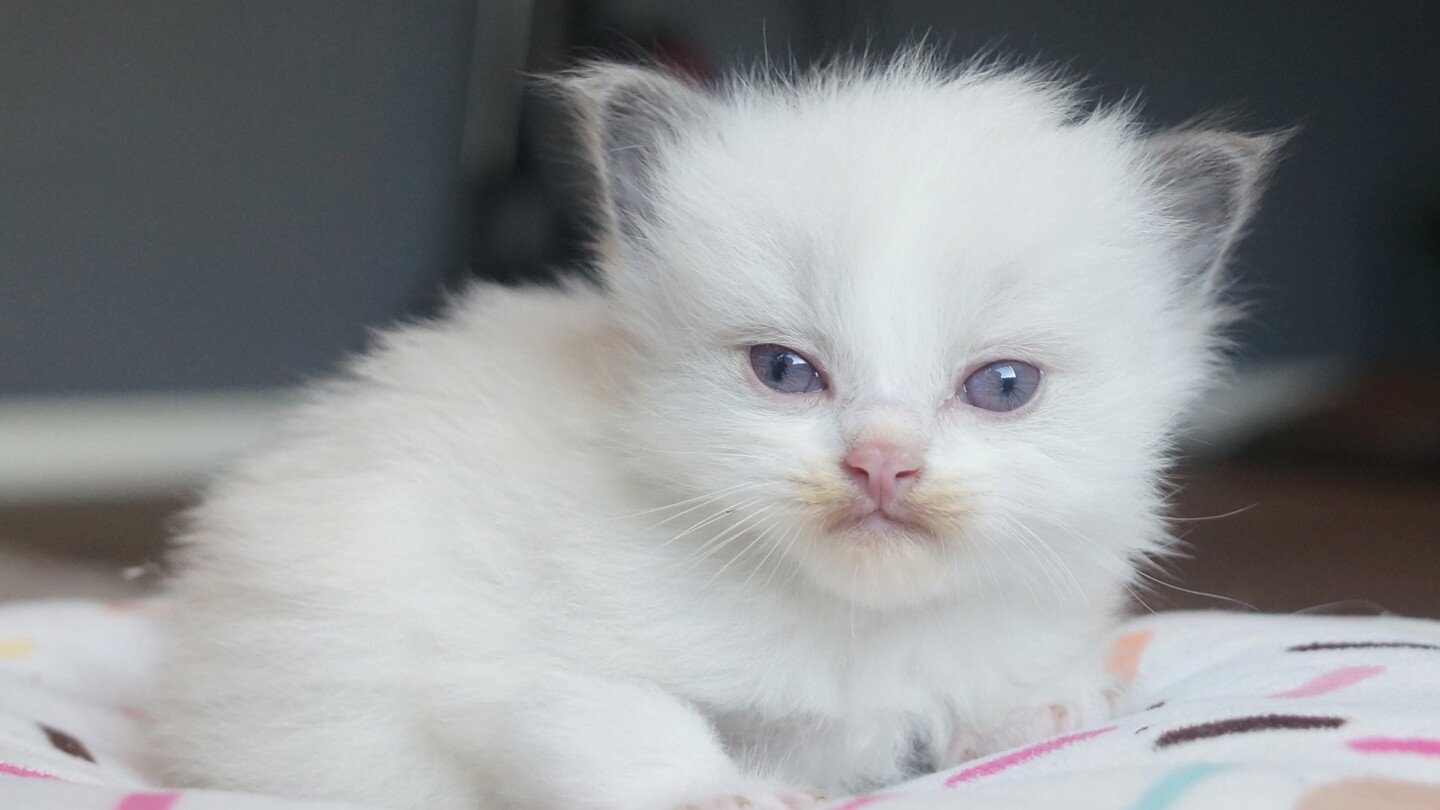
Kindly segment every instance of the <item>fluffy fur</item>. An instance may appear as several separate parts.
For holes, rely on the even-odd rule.
[[[247,460],[214,486],[181,539],[172,653],[155,716],[157,765],[171,782],[429,808],[668,808],[682,805],[792,807],[812,801],[802,788],[855,792],[1105,715],[1109,685],[1095,656],[1139,562],[1164,544],[1159,477],[1176,417],[1215,368],[1216,331],[1228,316],[1216,296],[1226,251],[1247,217],[1275,139],[1198,130],[1145,134],[1127,107],[1092,108],[1061,82],[1032,73],[977,67],[947,72],[921,57],[876,68],[835,68],[801,80],[742,80],[708,92],[645,69],[598,65],[563,79],[602,180],[602,288],[470,289],[443,318],[387,332],[339,378],[316,388],[273,447]],[[848,447],[866,440],[905,443],[925,450],[904,526],[854,523],[859,489],[838,463]],[[1038,396],[1022,409],[1001,415],[966,405],[955,392],[969,370],[994,359],[1026,360],[1044,371]],[[761,386],[746,362],[746,347],[770,342],[797,348],[825,369],[829,391],[781,396]]]

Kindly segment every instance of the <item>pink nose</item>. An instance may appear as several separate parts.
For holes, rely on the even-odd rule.
[[[864,442],[852,447],[842,461],[842,466],[856,481],[878,507],[883,508],[904,493],[918,476],[922,466],[922,453],[916,448],[883,443]]]

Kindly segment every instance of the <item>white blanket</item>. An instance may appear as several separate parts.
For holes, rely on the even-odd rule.
[[[1360,618],[1247,615],[1215,612],[1163,614],[1134,620],[1115,639],[1109,664],[1130,685],[1118,720],[976,761],[868,796],[837,799],[830,808],[1007,810],[1039,808],[1153,810],[1281,808],[1300,810],[1415,810],[1440,808],[1440,623],[1391,617]],[[0,810],[299,810],[348,806],[203,791],[172,791],[147,785],[138,748],[149,677],[155,665],[158,641],[153,622],[162,602],[62,602],[0,604]]]

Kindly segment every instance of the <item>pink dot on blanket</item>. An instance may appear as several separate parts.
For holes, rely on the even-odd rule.
[[[1272,694],[1272,698],[1308,698],[1326,694],[1346,688],[1385,672],[1384,666],[1350,666],[1336,669],[1316,677],[1292,689]]]
[[[944,787],[951,787],[995,774],[1082,741],[1113,731],[1116,726],[1108,726],[1102,728],[1085,731],[1059,737],[1005,754],[965,769],[947,778],[944,783]]]
[[[1114,640],[1106,664],[1106,669],[1125,685],[1135,682],[1138,673],[1141,658],[1156,632],[1152,629],[1142,629],[1123,634]]]
[[[46,773],[18,766],[0,762],[0,775],[14,776],[24,778],[30,778],[52,780],[58,780],[59,777]]]
[[[1349,741],[1348,747],[1361,753],[1392,754],[1407,754],[1431,757],[1440,757],[1440,739],[1430,738],[1409,738],[1371,737]]]
[[[126,796],[116,805],[115,810],[170,810],[180,798],[180,794],[172,792],[158,793],[133,793]]]

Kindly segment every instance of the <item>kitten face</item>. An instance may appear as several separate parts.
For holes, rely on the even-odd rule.
[[[665,485],[668,499],[698,505],[672,525],[678,535],[688,526],[698,555],[719,554],[764,567],[785,558],[827,591],[873,606],[907,605],[959,590],[1050,578],[1085,563],[1118,572],[1157,540],[1155,477],[1168,429],[1209,368],[1218,309],[1202,283],[1224,256],[1191,250],[1191,233],[1223,226],[1176,218],[1176,185],[1164,182],[1164,162],[1123,113],[1078,115],[1069,95],[1019,75],[943,77],[910,67],[807,88],[752,88],[716,99],[673,86],[647,97],[650,139],[636,142],[631,166],[610,165],[618,233],[605,267],[618,312],[636,339],[629,445],[638,449],[631,462]]]

